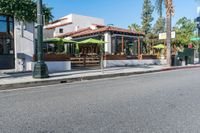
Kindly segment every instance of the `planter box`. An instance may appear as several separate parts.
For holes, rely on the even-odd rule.
[[[137,55],[133,56],[121,55],[108,55],[104,56],[104,67],[108,67],[123,66],[131,66],[144,65],[148,65],[165,64],[165,61],[159,60],[157,57],[157,55],[142,55],[142,59],[138,59],[138,56]]]
[[[104,67],[114,67],[118,66],[120,67],[127,66],[131,66],[146,65],[162,65],[166,64],[166,60],[152,59],[148,59],[144,60],[146,59],[141,60],[135,59],[131,59],[133,60],[104,60]]]
[[[142,59],[158,59],[157,56],[158,55],[142,55]]]
[[[49,72],[58,72],[71,70],[71,64],[70,57],[68,55],[60,54],[45,54],[44,59],[46,64],[47,64]],[[35,54],[33,58],[34,62],[33,65],[33,67],[36,60],[35,56],[36,58]]]
[[[44,61],[70,61],[70,56],[63,54],[45,54],[44,57]],[[35,62],[37,59],[36,55],[33,56],[33,61]]]

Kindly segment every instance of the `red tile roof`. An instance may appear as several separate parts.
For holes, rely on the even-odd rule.
[[[126,29],[118,28],[119,27],[107,26],[99,26],[99,28],[95,29],[94,30],[89,27],[84,29],[79,30],[75,32],[73,32],[62,34],[56,37],[65,37],[70,36],[75,38],[77,37],[84,36],[97,33],[110,31],[115,32],[119,32],[127,34],[138,35],[144,35],[144,33],[140,33],[136,32]]]
[[[48,25],[54,24],[63,20],[67,20],[69,18],[63,18],[56,20],[47,24]]]
[[[64,37],[71,36],[75,34],[84,32],[90,30],[90,27],[86,28],[84,28],[77,31],[74,31],[66,33],[61,34],[57,36],[54,37]]]
[[[47,26],[49,25],[45,26],[45,29],[48,29],[46,30],[51,29],[55,29],[55,28],[63,26],[72,24],[72,22],[66,22],[64,23],[59,24],[55,25],[57,24],[50,26],[52,25]]]

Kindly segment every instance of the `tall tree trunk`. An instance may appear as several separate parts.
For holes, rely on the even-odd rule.
[[[168,9],[167,13],[166,17],[167,15],[166,20],[166,24],[167,30],[166,28],[167,32],[167,40],[166,38],[167,46],[167,65],[170,66],[171,66],[171,14],[172,16],[170,9],[169,11]]]

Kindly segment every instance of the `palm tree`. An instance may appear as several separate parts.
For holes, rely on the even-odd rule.
[[[171,65],[171,18],[174,13],[174,11],[173,0],[156,0],[156,4],[157,10],[159,14],[162,14],[163,4],[165,5],[166,13],[166,23],[167,37],[166,42],[167,40],[167,63],[170,67]]]
[[[135,23],[134,23],[130,25],[129,24],[128,28],[133,31],[138,32],[142,32],[142,30],[141,26]]]

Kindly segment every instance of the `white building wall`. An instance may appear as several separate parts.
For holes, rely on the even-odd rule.
[[[53,38],[54,36],[55,29],[51,29],[45,30],[44,28],[44,34],[43,32],[44,36],[44,39]]]
[[[72,21],[74,25],[74,31],[76,26],[80,27],[79,28],[79,29],[86,28],[92,25],[93,24],[104,25],[105,23],[104,24],[104,19],[91,17],[87,16],[78,15],[76,14],[72,14]]]
[[[118,67],[125,66],[131,66],[146,65],[165,65],[167,64],[166,60],[152,59],[145,60],[145,59],[143,60],[104,60],[104,66],[105,68],[110,67],[115,67],[120,66]]]
[[[34,52],[34,23],[26,23],[18,22],[19,21],[15,20],[15,25],[14,23],[15,29],[14,27],[14,32],[15,38],[14,36],[15,50],[15,67],[16,71],[30,71],[31,69],[32,59]]]
[[[105,48],[105,53],[109,54],[113,53],[111,51],[111,34],[107,32],[107,33],[104,34],[104,41],[106,42],[104,46]]]
[[[68,19],[64,20],[63,21],[64,24],[64,21],[69,23],[72,23],[64,26],[62,26],[55,28],[53,35],[54,37],[59,35],[65,33],[76,31],[80,29],[86,28],[91,26],[93,24],[104,25],[105,23],[104,24],[104,19],[92,17],[79,15],[75,14],[72,14],[68,15],[60,19],[66,18]],[[49,36],[49,34],[52,34],[51,31],[45,30],[45,34],[44,35],[46,39],[46,36]],[[61,29],[63,29],[63,33],[59,33],[59,29],[63,28]]]
[[[56,28],[55,29],[53,35],[54,37],[60,35],[64,33],[66,33],[70,32],[75,31],[75,27],[74,24],[68,24],[70,25],[63,26]],[[61,33],[60,34],[59,29],[63,29],[63,33]]]
[[[48,71],[51,72],[61,72],[71,70],[71,61],[47,61],[45,62],[48,68]]]

